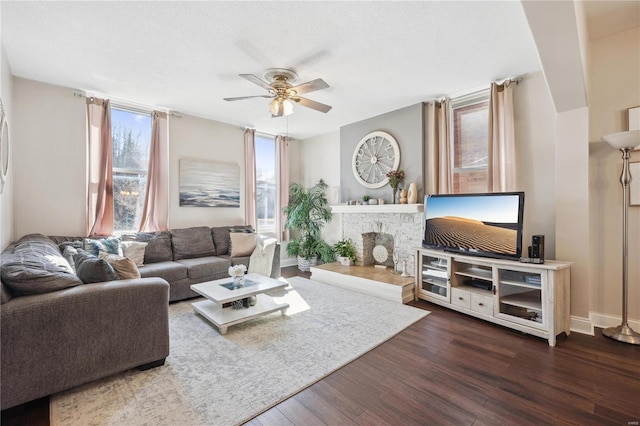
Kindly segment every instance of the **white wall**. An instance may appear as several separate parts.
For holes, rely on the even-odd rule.
[[[559,259],[575,262],[571,269],[571,315],[583,318],[588,317],[590,278],[589,272],[590,262],[589,198],[588,177],[588,108],[581,108],[560,113],[556,117],[556,147],[555,151],[556,161],[555,169],[556,179],[555,207],[556,217],[556,254]]]
[[[7,176],[3,191],[0,195],[0,250],[3,250],[14,239],[14,217],[13,213],[14,209],[13,195],[14,191],[14,178],[13,153],[11,149],[17,142],[13,137],[13,129],[14,125],[13,118],[13,80],[8,62],[6,57],[6,53],[0,42],[0,55],[1,59],[0,70],[0,97],[2,101],[8,124],[8,129],[9,139],[12,145],[9,153],[9,164]]]
[[[86,120],[84,99],[75,97],[71,89],[18,78],[14,78],[14,105],[13,158],[15,185],[14,189],[15,239],[27,234],[37,232],[49,235],[83,235],[85,231],[86,191]]]
[[[523,238],[523,253],[527,253],[527,248],[531,243],[531,235],[545,235],[545,258],[556,259],[555,240],[555,112],[552,99],[542,72],[533,74],[524,76],[522,81],[514,89],[514,126],[516,145],[517,189],[525,191],[525,204]]]
[[[335,131],[330,133],[313,137],[300,142],[300,165],[303,172],[299,182],[308,188],[314,185],[322,178],[331,189],[340,186],[340,131]],[[341,239],[340,230],[340,218],[338,214],[334,214],[332,221],[325,226],[322,233],[323,239],[331,245]]]
[[[589,189],[591,197],[590,206],[592,242],[592,288],[590,294],[590,315],[596,324],[613,326],[618,324],[621,316],[622,256],[622,189],[619,179],[622,166],[621,153],[600,140],[603,135],[627,130],[626,110],[630,107],[640,106],[640,27],[592,41],[590,48],[590,79],[589,138],[591,142],[589,160]],[[630,321],[640,321],[640,207],[629,207],[628,243],[629,269],[629,295],[628,314]],[[634,151],[630,161],[640,161],[640,151]],[[640,183],[640,176],[633,176],[634,184]]]
[[[170,181],[169,202],[169,228],[181,228],[195,226],[216,226],[244,224],[244,143],[243,130],[238,127],[218,122],[184,115],[186,116],[170,117],[169,130]],[[238,164],[240,168],[240,181],[241,199],[240,208],[179,207],[179,160],[183,158],[194,158],[205,160],[229,162]]]
[[[86,193],[86,116],[84,99],[73,96],[74,90],[19,78],[14,78],[13,163],[15,186],[14,200],[15,212],[15,232],[11,238],[15,239],[29,233],[39,232],[48,235],[85,235]],[[244,188],[244,141],[242,129],[219,122],[187,116],[170,117],[169,151],[170,183],[169,228],[196,226],[236,225],[244,223],[244,196],[240,208],[200,208],[179,206],[179,158],[195,158],[238,163],[240,170],[240,189]],[[6,226],[3,214],[2,226]]]

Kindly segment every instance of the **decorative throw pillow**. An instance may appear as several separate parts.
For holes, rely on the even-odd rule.
[[[75,262],[73,256],[77,254],[78,253],[77,248],[72,245],[68,245],[62,246],[60,247],[64,247],[62,254],[64,259],[66,259],[74,273],[76,272],[75,267]]]
[[[231,243],[230,252],[230,256],[233,257],[250,256],[256,246],[256,233],[232,232],[230,235]]]
[[[134,262],[136,266],[143,266],[144,262],[145,250],[148,244],[147,242],[129,241],[122,241],[121,245],[124,256],[130,259]]]
[[[139,271],[133,260],[129,258],[117,255],[104,252],[100,252],[99,259],[103,259],[107,261],[113,268],[116,272],[120,280],[127,279],[140,278],[141,276]]]
[[[83,250],[78,250],[78,253],[74,257],[74,261],[77,275],[85,284],[117,280],[118,276],[112,266],[104,259],[99,259],[91,254]]]
[[[121,246],[121,239],[118,237],[108,237],[103,239],[84,239],[84,250],[92,254],[97,257],[101,251],[122,256],[123,254]]]

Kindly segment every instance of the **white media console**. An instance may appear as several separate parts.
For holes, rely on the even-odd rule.
[[[416,253],[416,297],[466,314],[529,334],[547,339],[550,346],[555,346],[557,335],[563,332],[570,335],[570,262],[547,261],[543,264],[531,264],[515,261],[460,255],[431,249],[417,248]]]

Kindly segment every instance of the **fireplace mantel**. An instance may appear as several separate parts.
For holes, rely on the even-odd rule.
[[[410,213],[420,213],[424,212],[424,204],[393,204],[371,205],[344,205],[337,205],[331,206],[332,213],[352,213],[356,214],[369,213],[373,213],[377,214],[382,213],[397,213],[401,214]]]

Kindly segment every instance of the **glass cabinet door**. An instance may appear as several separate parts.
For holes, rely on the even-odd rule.
[[[531,326],[541,326],[546,322],[543,316],[542,303],[543,299],[542,288],[542,273],[538,273],[501,269],[499,270],[498,293],[498,304],[499,314],[508,317],[509,320],[525,324]]]
[[[448,300],[449,296],[449,280],[450,276],[449,271],[449,263],[447,258],[441,258],[422,254],[421,288],[422,292],[427,292],[430,296],[434,296]]]

